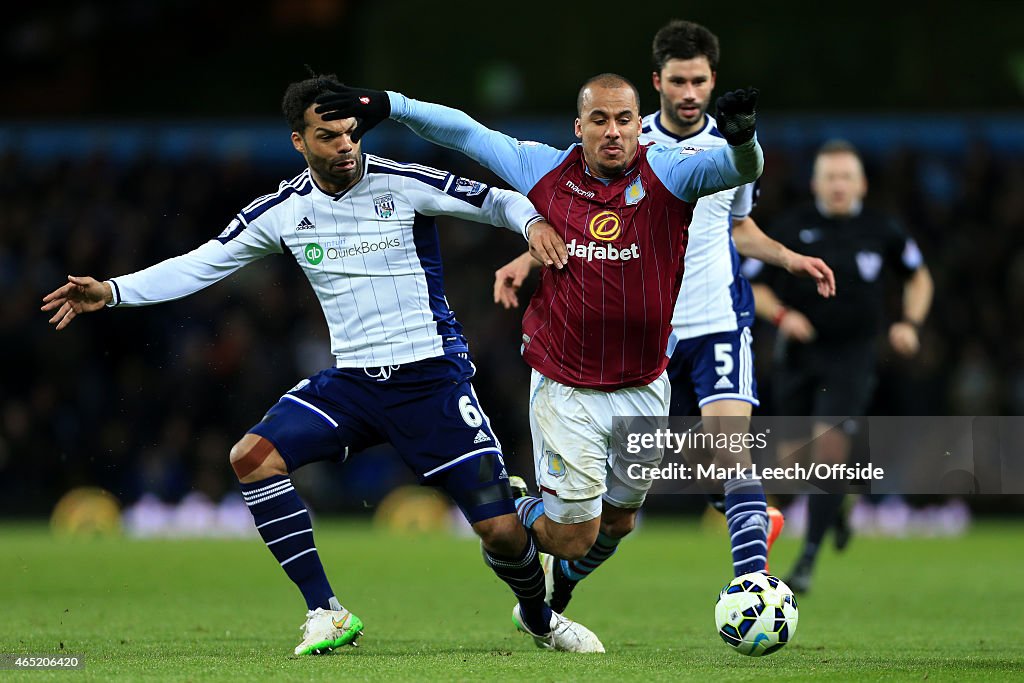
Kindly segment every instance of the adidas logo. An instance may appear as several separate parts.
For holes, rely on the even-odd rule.
[[[729,380],[727,376],[721,376],[714,386],[714,390],[729,389],[733,389],[734,387],[733,383]]]
[[[304,216],[296,226],[296,231],[315,229],[315,225],[306,217]]]
[[[474,444],[481,443],[492,440],[481,428],[477,433],[474,439]]]

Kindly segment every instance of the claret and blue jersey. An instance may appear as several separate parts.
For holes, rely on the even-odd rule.
[[[640,148],[634,161],[623,175],[607,181],[593,177],[586,167],[580,144],[561,150],[533,142],[523,142],[484,127],[462,112],[390,93],[392,118],[404,123],[426,139],[463,152],[483,164],[528,197],[565,240],[570,256],[567,268],[559,271],[546,270],[523,318],[524,360],[540,373],[566,385],[611,391],[650,383],[664,371],[673,310],[683,273],[681,263],[694,204],[699,197],[754,180],[760,171],[760,152],[755,143],[749,151],[757,160],[744,175],[737,170],[731,148],[721,147],[697,155],[680,148],[657,145]]]

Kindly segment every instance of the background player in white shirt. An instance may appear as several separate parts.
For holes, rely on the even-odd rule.
[[[230,460],[261,536],[305,598],[308,609],[303,640],[295,650],[296,655],[317,654],[354,642],[361,633],[362,621],[341,606],[328,582],[315,546],[308,510],[295,491],[288,473],[317,460],[344,461],[352,452],[390,441],[423,483],[443,488],[457,503],[482,540],[486,562],[519,598],[519,611],[540,643],[559,650],[603,652],[603,646],[589,630],[552,612],[544,601],[544,579],[534,542],[516,516],[499,443],[470,383],[475,371],[462,330],[445,300],[438,237],[433,217],[441,214],[500,225],[525,235],[527,228],[542,220],[525,197],[417,164],[403,164],[361,153],[355,118],[325,122],[310,106],[324,88],[325,79],[313,78],[289,85],[282,106],[291,127],[291,140],[309,166],[300,175],[242,209],[219,236],[192,251],[132,274],[103,281],[69,275],[69,282],[44,298],[43,310],[55,312],[50,321],[60,331],[79,314],[111,306],[147,305],[184,297],[216,282],[249,263],[271,253],[290,252],[308,278],[320,302],[330,330],[335,365],[297,384],[231,449]]]
[[[672,318],[673,331],[666,352],[672,358],[667,371],[672,384],[671,415],[693,415],[699,408],[706,430],[717,433],[747,431],[752,407],[758,404],[749,326],[754,322],[754,302],[749,283],[740,275],[737,251],[776,265],[795,275],[816,278],[820,295],[830,297],[835,291],[832,272],[822,260],[795,253],[764,234],[748,214],[754,205],[755,184],[747,184],[698,199],[688,233],[683,280]],[[716,77],[719,57],[718,37],[697,23],[675,20],[660,29],[653,40],[653,84],[660,96],[660,110],[643,118],[641,143],[680,146],[683,152],[696,154],[728,144],[707,112]],[[770,513],[769,545],[782,529],[782,515],[776,508],[765,509],[762,486],[755,480],[740,480],[727,483],[726,496],[713,496],[716,507],[726,513],[730,528],[734,571],[739,576],[766,559],[767,547],[743,526]],[[527,252],[495,272],[494,300],[507,308],[519,305],[516,294],[531,267],[539,265]],[[565,608],[575,584],[596,568],[595,562],[562,560],[554,563],[551,605],[558,612]],[[714,456],[726,466],[737,460],[749,465],[749,452],[738,455],[725,451]]]

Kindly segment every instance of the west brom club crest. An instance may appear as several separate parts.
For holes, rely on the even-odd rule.
[[[391,193],[387,193],[373,198],[375,212],[381,219],[388,219],[394,214],[395,206],[393,197]]]

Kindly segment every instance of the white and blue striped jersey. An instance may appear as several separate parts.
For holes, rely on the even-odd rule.
[[[700,198],[696,204],[690,225],[684,263],[684,275],[672,318],[673,330],[666,353],[671,356],[677,341],[736,329],[752,324],[754,319],[753,300],[749,285],[739,273],[739,258],[731,238],[731,221],[747,217],[752,210],[755,198],[755,185],[751,183]],[[661,125],[659,111],[643,118],[641,144],[657,143],[679,147],[694,154],[728,144],[717,128],[714,118],[706,114],[704,126],[697,132],[685,137],[676,136]]]
[[[334,195],[319,189],[307,169],[290,181],[282,182],[277,191],[257,199],[241,210],[218,237],[187,253],[134,273],[111,279],[115,305],[140,306],[182,298],[220,280],[245,265],[268,254],[290,251],[310,282],[325,314],[337,367],[375,367],[408,363],[449,353],[468,352],[462,329],[445,299],[439,243],[434,216],[447,215],[509,228],[525,235],[525,228],[541,217],[524,196],[421,165],[401,163],[364,154],[364,176],[348,190]]]

